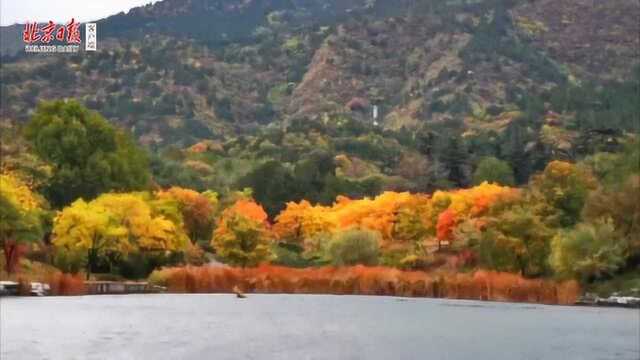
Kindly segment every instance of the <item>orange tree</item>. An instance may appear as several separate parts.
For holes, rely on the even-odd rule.
[[[485,215],[497,204],[513,201],[519,198],[520,194],[517,189],[491,184],[485,182],[473,188],[465,189],[449,192],[436,192],[432,199],[434,210],[430,214],[432,221],[435,219],[436,227],[436,231],[438,242],[445,241],[452,241],[454,230],[458,224],[469,219],[479,218]]]

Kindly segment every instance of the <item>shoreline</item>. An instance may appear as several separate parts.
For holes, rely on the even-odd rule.
[[[351,296],[363,296],[395,298],[404,301],[411,299],[434,299],[468,301],[492,303],[527,304],[538,305],[597,307],[640,309],[640,298],[612,296],[603,298],[589,294],[580,295],[573,303],[556,303],[526,300],[520,301],[502,298],[489,299],[449,296],[419,296],[404,294],[359,293],[357,292],[343,293],[328,291],[299,291],[303,289],[290,289],[293,291],[272,291],[268,290],[262,291],[255,289],[246,293],[241,291],[235,286],[230,290],[192,291],[173,291],[165,287],[150,284],[146,282],[126,281],[85,281],[83,292],[71,294],[51,294],[49,284],[43,283],[31,283],[31,292],[25,292],[19,283],[13,283],[11,288],[7,289],[9,282],[4,280],[0,297],[41,297],[98,296],[155,295],[236,295],[239,299],[256,295],[286,295]]]
[[[296,268],[268,265],[252,268],[237,268],[225,266],[214,267],[208,266],[195,267],[191,266],[158,269],[145,280],[85,280],[82,275],[62,274],[48,278],[41,282],[17,281],[0,281],[0,295],[46,296],[113,295],[166,293],[171,294],[234,294],[241,299],[246,294],[328,295],[361,295],[388,296],[407,299],[418,298],[464,300],[533,304],[601,307],[640,308],[640,298],[614,293],[606,299],[584,290],[577,281],[562,281],[541,278],[533,279],[523,277],[517,274],[482,270],[467,273],[410,271],[386,267],[368,267],[360,265],[348,267],[334,267]]]
[[[587,302],[579,301],[573,304],[554,304],[534,302],[522,302],[503,300],[482,300],[472,299],[450,298],[422,297],[413,297],[386,295],[344,294],[318,293],[265,293],[256,292],[252,293],[245,293],[247,300],[254,296],[295,296],[306,297],[325,296],[355,298],[376,298],[394,300],[401,302],[406,302],[414,300],[437,300],[444,303],[449,302],[455,303],[460,302],[496,304],[501,304],[529,306],[536,305],[542,306],[563,307],[602,308],[609,309],[615,308],[622,309],[640,309],[640,303],[636,304],[625,304],[601,301],[597,302]],[[125,298],[131,296],[154,296],[158,295],[163,296],[208,296],[235,297],[236,293],[230,292],[192,293],[170,292],[150,292],[142,293],[138,292],[136,293],[85,294],[79,295],[51,295],[39,296],[17,295],[0,295],[0,299],[7,298],[70,298],[79,297],[86,298],[111,297],[120,297]],[[242,303],[242,298],[237,300]]]

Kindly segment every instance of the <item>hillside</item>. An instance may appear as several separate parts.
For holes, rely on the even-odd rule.
[[[603,2],[586,0],[560,1],[541,0],[517,7],[513,12],[517,25],[532,41],[534,45],[547,53],[559,63],[565,65],[578,79],[599,79],[622,80],[629,75],[628,70],[638,63],[640,54],[640,38],[637,36],[640,30],[639,15],[640,4],[636,1],[609,1]]]
[[[381,189],[425,190],[452,185],[467,186],[480,159],[489,155],[509,162],[520,184],[551,159],[574,159],[604,149],[614,149],[626,132],[637,132],[638,41],[640,6],[636,0],[623,0],[594,4],[586,0],[534,1],[500,0],[470,1],[313,0],[227,1],[166,0],[99,20],[99,52],[49,56],[28,54],[4,57],[1,74],[2,122],[20,123],[28,119],[41,99],[75,98],[131,132],[137,140],[162,158],[191,168],[198,189],[214,185],[232,187],[244,176],[273,160],[290,167],[306,158],[346,156],[330,165],[351,181],[382,179],[382,185],[363,185],[369,194]],[[2,29],[3,40],[16,34],[16,26]],[[379,108],[379,117],[373,121],[373,106]],[[163,164],[157,171],[167,173]]]
[[[569,280],[572,295],[578,294],[581,287],[603,293],[637,294],[640,259],[640,211],[635,195],[639,192],[640,83],[638,1],[534,0],[265,0],[165,0],[98,21],[99,51],[70,54],[11,54],[11,42],[4,44],[0,80],[0,214],[7,224],[0,232],[7,274],[27,264],[45,263],[66,272],[141,280],[160,267],[222,263],[243,268],[272,263],[274,273],[292,273],[288,267],[381,266],[381,276],[391,269],[424,271],[434,274],[438,297],[448,285],[473,284],[489,270],[517,300],[541,301],[542,292],[555,293],[554,280]],[[208,273],[189,267],[156,272],[150,279],[164,286],[184,285],[185,291],[213,290]],[[20,25],[2,29],[2,41],[19,35]],[[260,276],[274,280],[264,266]]]
[[[70,58],[25,56],[3,68],[3,116],[24,119],[34,97],[74,96],[82,98],[89,106],[108,113],[109,117],[135,128],[140,136],[152,137],[166,128],[187,127],[182,137],[203,135],[189,127],[205,127],[216,133],[224,133],[233,125],[264,123],[294,115],[317,116],[324,112],[342,111],[351,99],[358,97],[381,105],[387,127],[413,126],[424,121],[446,119],[477,107],[499,106],[505,108],[515,104],[509,97],[519,90],[536,91],[563,83],[569,77],[579,79],[625,79],[637,62],[639,5],[633,0],[610,2],[606,5],[588,6],[587,1],[485,1],[473,5],[424,1],[398,3],[387,1],[243,1],[189,1],[167,0],[99,21],[101,35],[115,40],[102,40],[101,51],[95,54],[79,54]],[[155,119],[141,119],[139,114],[151,114]],[[174,104],[167,104],[162,96],[171,97]],[[2,31],[16,34],[13,26]]]

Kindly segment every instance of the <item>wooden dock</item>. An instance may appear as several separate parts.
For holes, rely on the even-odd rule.
[[[86,281],[85,286],[88,294],[92,295],[123,294],[142,294],[163,292],[162,288],[154,286],[150,286],[147,282],[127,282],[105,281]]]

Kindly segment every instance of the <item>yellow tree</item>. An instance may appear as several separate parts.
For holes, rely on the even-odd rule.
[[[34,210],[42,207],[45,203],[44,199],[36,193],[32,191],[29,187],[20,177],[13,173],[9,172],[0,174],[0,192],[12,202],[17,205],[22,209],[29,210]]]
[[[98,258],[108,253],[116,253],[126,255],[132,252],[180,251],[185,249],[188,243],[188,239],[181,225],[180,218],[173,221],[164,215],[155,213],[147,201],[150,195],[143,193],[126,193],[124,194],[105,194],[89,203],[79,200],[63,210],[56,218],[54,222],[54,245],[62,250],[72,252],[86,252],[88,274],[95,265]]]
[[[183,219],[184,223],[185,229],[190,239],[194,242],[209,240],[213,229],[215,217],[215,213],[218,203],[218,197],[216,193],[210,192],[200,193],[194,190],[177,187],[173,187],[164,191],[160,191],[155,194],[156,198],[161,201],[175,201]]]
[[[45,201],[35,193],[18,177],[14,174],[10,173],[0,174],[0,239],[5,259],[5,268],[8,273],[14,272],[19,259],[22,244],[39,240],[43,234],[42,222],[43,206],[46,205]]]
[[[115,252],[126,254],[135,248],[128,236],[128,231],[118,220],[114,214],[102,205],[94,202],[88,203],[81,199],[76,201],[61,211],[54,220],[53,235],[53,244],[59,249],[66,252],[86,254],[87,270],[87,279],[89,278],[91,271],[95,266],[98,257],[108,252]]]
[[[413,196],[408,193],[386,192],[372,199],[368,198],[357,200],[350,200],[339,198],[332,210],[334,218],[340,229],[356,228],[367,229],[376,231],[382,235],[383,246],[391,240],[392,240],[398,212],[401,207],[412,200]]]
[[[305,240],[309,239],[320,234],[333,232],[337,227],[337,219],[335,213],[331,207],[316,205],[306,211],[302,220],[302,230]]]
[[[181,218],[171,220],[163,214],[158,214],[154,213],[152,208],[146,200],[144,193],[126,193],[124,194],[106,194],[101,196],[92,202],[110,210],[114,217],[115,221],[125,229],[129,238],[135,245],[137,250],[144,251],[177,251],[185,249],[189,240],[181,224]]]
[[[286,208],[275,218],[275,224],[273,228],[274,234],[279,240],[290,243],[299,244],[303,244],[305,236],[304,229],[304,220],[312,208],[312,205],[306,200],[302,200],[300,203],[290,202],[286,204]]]
[[[393,236],[394,240],[405,241],[410,241],[417,242],[422,240],[429,235],[433,235],[433,228],[428,220],[430,218],[431,206],[430,198],[425,195],[419,194],[412,196],[411,200],[399,206],[396,215],[395,225],[393,231]]]

